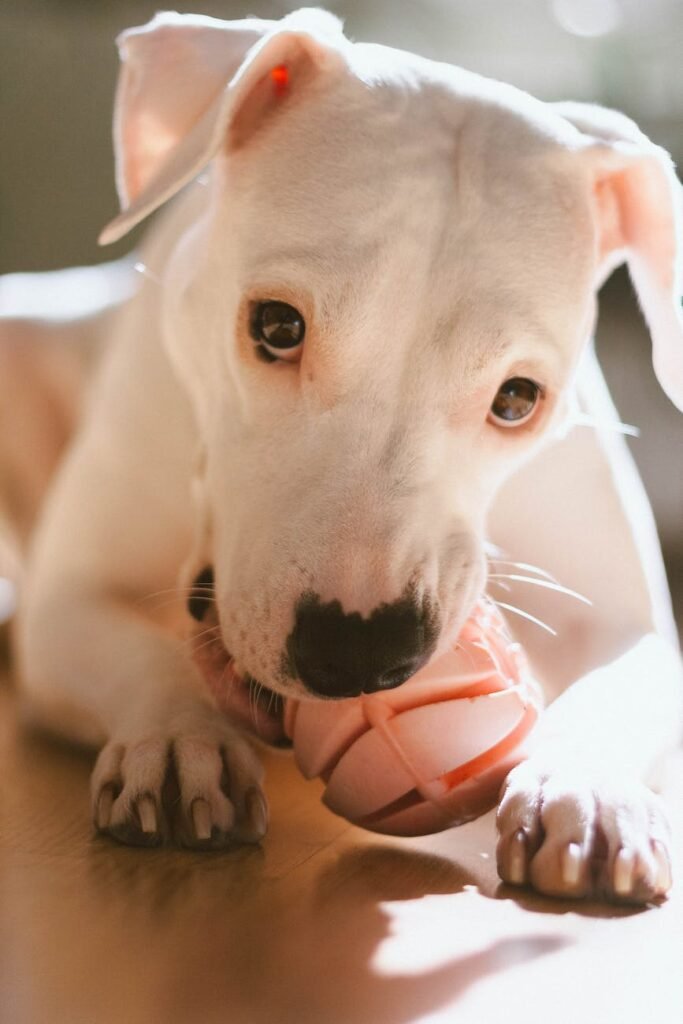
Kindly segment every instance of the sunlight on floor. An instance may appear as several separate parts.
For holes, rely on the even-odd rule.
[[[486,955],[498,969],[515,964],[524,956],[519,944],[531,942],[536,954],[547,944],[548,952],[572,941],[566,918],[550,922],[527,913],[511,900],[483,899],[476,885],[466,885],[462,892],[449,895],[426,896],[417,900],[384,902],[379,907],[389,918],[389,934],[379,945],[371,961],[372,968],[379,974],[408,976],[433,971],[463,957]],[[503,945],[500,940],[503,933],[510,939]]]

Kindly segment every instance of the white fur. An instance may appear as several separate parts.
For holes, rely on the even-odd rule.
[[[239,666],[282,695],[302,693],[281,666],[298,596],[307,588],[364,615],[401,595],[410,580],[440,608],[442,646],[454,636],[486,579],[486,533],[514,559],[539,565],[592,600],[594,606],[558,605],[554,646],[522,625],[520,633],[551,696],[574,684],[548,711],[537,753],[509,777],[499,813],[501,877],[552,893],[644,901],[668,889],[668,840],[663,809],[643,783],[655,760],[677,738],[682,677],[652,517],[621,437],[571,426],[576,408],[612,423],[616,418],[587,344],[593,326],[596,284],[626,254],[651,327],[659,376],[673,399],[683,405],[683,341],[672,297],[679,283],[674,192],[678,187],[666,157],[621,116],[584,107],[553,108],[505,85],[387,48],[349,43],[331,17],[306,10],[276,23],[230,23],[168,14],[123,36],[124,63],[116,111],[118,182],[124,210],[102,237],[114,240],[203,171],[164,214],[144,244],[146,278],[118,317],[87,416],[51,488],[33,544],[20,620],[19,650],[24,686],[37,715],[66,733],[104,746],[94,777],[94,811],[106,831],[135,843],[164,832],[161,786],[169,745],[175,745],[187,842],[202,840],[209,819],[222,834],[258,838],[266,827],[259,769],[246,740],[214,710],[184,641],[188,627],[179,583],[212,562],[223,640]],[[306,316],[307,334],[300,362],[267,364],[255,360],[247,329],[247,303],[267,297],[290,302]],[[511,375],[542,380],[548,396],[529,426],[502,430],[486,418],[497,389]],[[273,92],[268,71],[283,63],[291,70],[288,96]],[[231,813],[221,789],[220,749],[231,764]],[[148,595],[174,591],[161,613]]]

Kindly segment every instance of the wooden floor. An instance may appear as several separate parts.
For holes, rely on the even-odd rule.
[[[26,733],[18,726],[13,697],[6,686],[0,689],[0,1016],[2,1024],[308,1024],[406,1024],[410,1022],[599,1024],[679,1024],[683,1017],[683,889],[681,856],[682,766],[670,795],[678,810],[678,886],[666,904],[638,912],[548,901],[498,886],[493,860],[494,834],[492,814],[457,831],[416,840],[387,840],[350,827],[319,805],[317,786],[299,779],[287,755],[272,755],[268,761],[272,824],[264,846],[217,854],[128,849],[92,836],[88,811],[88,757]]]

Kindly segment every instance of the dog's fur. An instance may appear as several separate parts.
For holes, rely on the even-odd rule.
[[[24,693],[36,718],[71,737],[103,747],[93,774],[93,814],[101,830],[129,842],[171,839],[200,847],[263,836],[268,818],[258,759],[242,731],[216,710],[188,645],[187,585],[206,564],[215,570],[215,611],[223,643],[239,669],[279,695],[307,696],[285,651],[302,594],[365,617],[409,593],[433,609],[438,649],[450,643],[486,582],[485,534],[506,553],[496,557],[538,566],[591,600],[591,607],[541,591],[559,635],[552,640],[521,619],[519,632],[553,703],[544,715],[533,755],[507,778],[498,815],[501,878],[564,897],[594,894],[643,903],[670,886],[670,839],[662,804],[645,784],[657,759],[679,736],[682,671],[653,521],[590,347],[597,287],[625,257],[652,333],[656,372],[668,395],[683,409],[683,335],[678,306],[678,184],[668,157],[623,116],[589,106],[544,104],[510,87],[381,46],[351,44],[328,14],[304,10],[277,23],[220,21],[168,14],[124,35],[115,121],[117,180],[124,211],[103,234],[112,241],[187,186],[158,220],[140,256],[147,270],[138,292],[109,323],[109,346],[85,414],[48,494],[31,547],[22,593],[17,641]],[[249,332],[250,304],[269,298],[291,303],[307,320],[299,362],[259,361]],[[527,376],[545,387],[538,412],[524,425],[506,429],[491,421],[488,410],[503,380]],[[169,749],[180,800],[165,798]],[[577,412],[605,425],[596,431],[576,426]],[[269,72],[284,65],[289,82],[274,82]],[[25,327],[34,343],[50,326]],[[531,615],[544,605],[521,599]]]

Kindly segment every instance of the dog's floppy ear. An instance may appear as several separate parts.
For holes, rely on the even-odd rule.
[[[662,388],[678,408],[683,411],[683,312],[681,306],[683,287],[683,192],[668,154],[649,140],[630,119],[619,113],[599,107],[576,103],[554,104],[554,108],[583,133],[582,158],[588,160],[592,175],[597,219],[599,268],[602,279],[619,263],[627,260],[630,274],[652,336],[654,369]]]
[[[339,47],[343,40],[338,19],[321,11],[305,8],[276,23],[251,19],[229,22],[206,17],[168,12],[156,15],[147,25],[125,31],[118,39],[122,63],[115,104],[114,131],[117,188],[123,212],[103,230],[99,240],[104,245],[117,240],[195,177],[210,161],[227,138],[234,145],[242,144],[312,73],[322,71],[340,61]]]

